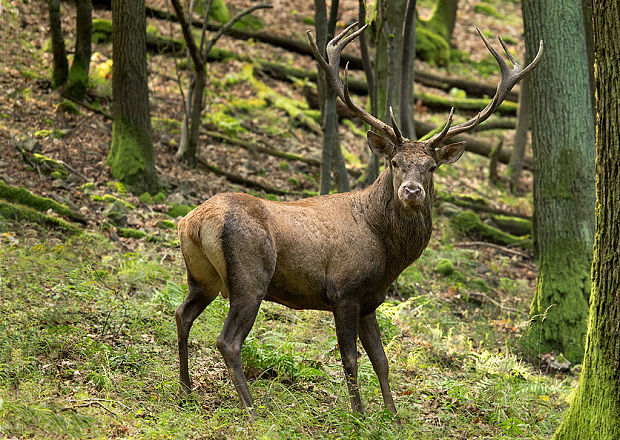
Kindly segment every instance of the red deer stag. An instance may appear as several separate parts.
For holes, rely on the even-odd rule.
[[[313,197],[293,202],[275,202],[240,193],[219,194],[200,205],[179,222],[178,229],[181,248],[186,264],[189,289],[187,297],[176,311],[181,387],[184,392],[190,393],[190,378],[188,370],[188,336],[193,322],[220,292],[231,304],[217,343],[243,406],[254,415],[253,401],[241,363],[241,347],[253,324],[263,300],[273,301],[295,309],[313,309],[332,311],[352,409],[363,413],[357,381],[357,339],[358,335],[378,377],[384,403],[389,410],[396,412],[388,380],[388,362],[381,343],[375,310],[384,301],[388,287],[402,271],[419,257],[428,244],[432,229],[433,173],[439,165],[454,163],[464,152],[464,142],[438,147],[441,143],[455,135],[470,130],[492,114],[515,84],[535,67],[542,54],[542,40],[537,57],[523,70],[499,39],[514,67],[510,68],[479,31],[484,42],[501,67],[501,81],[491,102],[474,118],[451,128],[452,111],[443,130],[424,142],[413,141],[403,137],[392,114],[391,126],[375,118],[352,100],[347,87],[347,69],[344,84],[339,75],[340,54],[343,48],[364,30],[366,25],[346,37],[355,24],[330,41],[327,47],[327,61],[321,57],[312,34],[308,35],[320,67],[325,71],[338,96],[362,119],[383,135],[370,131],[367,135],[370,149],[387,160],[386,168],[371,186],[361,191]]]

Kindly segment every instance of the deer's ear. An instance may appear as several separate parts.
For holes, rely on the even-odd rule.
[[[454,143],[447,145],[443,147],[437,151],[437,162],[439,165],[446,164],[450,164],[456,162],[462,155],[464,151],[465,147],[465,140],[460,142]]]
[[[367,136],[368,142],[371,149],[376,155],[383,157],[391,157],[394,147],[393,143],[387,139],[372,131],[368,131]]]

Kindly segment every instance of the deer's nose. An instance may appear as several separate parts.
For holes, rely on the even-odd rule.
[[[418,205],[423,201],[425,197],[425,193],[424,189],[420,183],[408,181],[403,183],[399,189],[399,197],[404,204],[411,205]]]

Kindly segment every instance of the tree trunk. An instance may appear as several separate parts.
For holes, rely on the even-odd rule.
[[[413,84],[416,38],[415,25],[416,27],[416,0],[408,0],[402,27],[401,38],[403,42],[401,46],[401,67],[399,105],[400,107],[400,126],[402,134],[409,139],[416,139],[415,128],[413,122],[413,113],[414,95]]]
[[[522,4],[527,55],[530,60],[537,51],[540,39],[544,39],[545,49],[542,61],[532,73],[530,80],[532,104],[532,137],[534,160],[534,236],[539,266],[537,286],[531,309],[531,327],[523,339],[524,347],[531,355],[553,351],[560,352],[572,362],[579,363],[583,359],[588,305],[590,294],[590,271],[594,233],[594,133],[588,80],[587,59],[581,4],[580,0],[524,0]]]
[[[521,91],[519,97],[518,118],[516,127],[514,144],[509,164],[507,168],[507,175],[509,183],[509,189],[511,193],[517,194],[517,187],[523,166],[523,159],[524,159],[530,125],[531,105],[531,100],[529,82],[529,78],[525,77],[521,83]]]
[[[111,147],[106,163],[110,166],[113,177],[131,186],[133,191],[137,193],[145,191],[154,192],[158,187],[155,169],[153,148],[152,144],[146,54],[146,22],[144,0],[127,1],[121,0],[113,0],[112,5],[113,33],[113,50],[114,72],[112,83],[113,89],[113,110],[114,118]]]
[[[595,96],[594,60],[593,31],[593,15],[592,17],[593,0],[582,0],[582,6],[586,43],[586,50],[588,58],[588,63],[589,83],[590,87],[593,117],[596,121]]]
[[[82,100],[85,96],[88,85],[90,58],[91,60],[92,34],[92,7],[91,0],[76,0],[77,6],[76,29],[76,40],[75,53],[69,74],[69,87],[66,92],[75,99]]]
[[[340,148],[338,133],[338,121],[336,109],[336,95],[322,70],[317,67],[318,73],[318,79],[317,83],[319,96],[319,104],[321,112],[323,132],[324,133],[321,160],[319,194],[328,194],[330,190],[332,169],[335,174],[338,191],[342,192],[350,190],[348,176]],[[333,1],[330,9],[329,22],[327,16],[327,10],[325,0],[315,0],[315,28],[317,45],[323,57],[325,57],[326,44],[334,36],[337,15],[338,1]]]
[[[50,34],[53,51],[53,61],[52,88],[54,89],[62,85],[67,81],[68,75],[68,65],[64,39],[62,31],[60,9],[59,0],[49,0],[48,4],[48,8],[50,24]]]
[[[597,171],[597,185],[596,232],[592,270],[592,291],[585,357],[579,386],[571,405],[555,436],[554,440],[579,440],[583,439],[614,440],[620,439],[620,225],[620,129],[618,123],[620,112],[620,83],[618,79],[618,60],[620,56],[620,4],[615,0],[594,0],[593,12],[594,20],[595,76],[598,116],[596,133]]]
[[[202,119],[201,118],[203,107],[204,90],[206,86],[206,70],[204,65],[202,64],[194,67],[191,92],[192,96],[191,106],[189,118],[189,135],[187,141],[187,146],[183,154],[184,161],[193,166],[196,162],[196,156],[199,139],[200,128]]]
[[[450,42],[455,24],[458,6],[458,0],[438,0],[434,8],[430,19],[427,21],[429,29],[443,37],[448,43]]]

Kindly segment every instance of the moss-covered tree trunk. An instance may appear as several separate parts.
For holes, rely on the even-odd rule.
[[[69,86],[66,92],[71,96],[80,100],[84,98],[88,85],[89,69],[92,47],[92,5],[91,0],[76,0],[77,11],[76,24],[76,34],[75,53],[69,74]]]
[[[68,64],[64,39],[62,31],[59,0],[48,0],[48,9],[50,24],[50,32],[53,54],[52,88],[56,88],[66,83],[68,76]]]
[[[458,5],[458,0],[437,0],[437,2],[432,13],[431,17],[427,22],[427,26],[429,29],[443,37],[448,42],[450,42],[456,20]]]
[[[590,271],[594,233],[594,130],[591,108],[584,27],[580,0],[524,0],[522,4],[527,55],[529,59],[536,53],[540,39],[544,40],[545,50],[542,60],[530,77],[532,108],[532,137],[534,161],[534,235],[539,268],[537,286],[531,309],[532,324],[522,342],[533,354],[553,351],[561,353],[572,362],[579,362],[583,359],[590,284]]]
[[[594,24],[596,103],[598,117],[596,146],[597,156],[597,186],[596,232],[592,270],[592,291],[585,357],[579,386],[571,405],[555,436],[554,440],[620,440],[620,127],[618,123],[620,116],[620,81],[618,75],[618,61],[620,57],[620,4],[615,0],[594,0],[593,14]]]
[[[113,85],[113,107],[114,119],[111,148],[106,162],[111,168],[113,177],[131,186],[134,192],[154,192],[158,185],[156,176],[152,143],[146,56],[146,21],[144,0],[125,1],[121,0],[112,0],[113,37],[113,58],[114,64]]]

